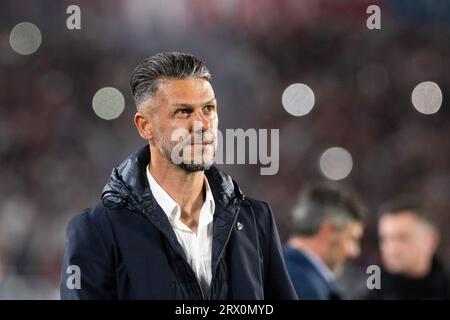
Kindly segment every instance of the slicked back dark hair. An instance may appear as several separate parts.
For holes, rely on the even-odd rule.
[[[138,111],[142,103],[148,98],[154,95],[158,88],[158,83],[164,79],[172,79],[201,78],[210,81],[211,75],[204,62],[195,56],[190,54],[177,52],[162,52],[149,57],[139,63],[132,72],[130,84],[132,92]]]

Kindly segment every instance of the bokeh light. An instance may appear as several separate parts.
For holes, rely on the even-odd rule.
[[[345,178],[349,175],[352,170],[353,162],[351,154],[345,149],[341,147],[332,147],[323,152],[320,158],[319,164],[322,174],[327,178],[333,180],[340,180]]]
[[[124,98],[122,94],[118,89],[111,87],[106,87],[97,91],[93,98],[92,103],[93,109],[96,115],[101,118],[105,120],[112,120],[118,118],[123,111],[125,106],[125,102]]]
[[[40,47],[42,40],[41,32],[37,26],[31,23],[27,22],[21,22],[14,27],[11,31],[9,41],[12,49],[16,52],[22,55],[29,55],[33,53]]]
[[[411,96],[412,103],[416,110],[424,114],[432,114],[437,112],[441,108],[443,98],[441,88],[434,82],[426,81],[417,85],[414,89]]]
[[[282,95],[282,103],[285,110],[290,114],[294,116],[303,116],[309,113],[312,109],[314,105],[315,101],[315,96],[313,90],[308,86],[304,84],[300,83],[296,83],[288,86],[284,91]]]

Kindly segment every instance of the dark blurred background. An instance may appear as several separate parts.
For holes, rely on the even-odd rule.
[[[351,173],[339,182],[356,190],[368,205],[369,213],[361,256],[342,277],[342,285],[348,292],[360,285],[369,264],[380,264],[376,231],[377,209],[382,202],[404,192],[420,194],[434,209],[443,233],[439,253],[450,263],[450,236],[447,232],[450,222],[450,115],[448,104],[450,81],[450,0],[385,1],[343,0],[255,0],[49,1],[4,1],[0,1],[0,298],[57,299],[61,259],[63,254],[66,224],[71,216],[82,209],[96,204],[113,166],[145,143],[138,135],[132,121],[135,110],[129,87],[129,76],[137,62],[159,51],[183,51],[192,53],[204,59],[213,75],[213,84],[219,103],[220,129],[235,128],[280,129],[280,166],[278,174],[270,176],[260,175],[260,165],[220,165],[232,175],[247,195],[270,202],[275,213],[282,240],[288,236],[290,210],[305,183],[326,178],[319,166],[319,158],[326,149],[335,146],[343,147],[352,155],[353,165]],[[292,116],[283,108],[281,96],[291,83],[305,83],[314,91],[315,105],[309,114],[301,117]],[[103,87],[115,87],[125,96],[125,108],[118,118],[108,121],[97,116],[92,107],[93,95]],[[36,24],[42,35],[42,42],[37,51],[28,55],[20,55],[11,48],[10,33],[17,24],[24,21]],[[425,81],[436,82],[442,91],[443,104],[437,113],[424,114],[415,109],[411,101],[411,94],[416,85]],[[381,30],[368,30],[366,7],[375,3],[381,7]],[[67,7],[74,4],[81,8],[81,30],[70,30],[66,27]]]

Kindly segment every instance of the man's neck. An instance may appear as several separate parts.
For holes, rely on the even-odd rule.
[[[322,260],[322,261],[326,260],[324,258],[324,252],[323,252],[321,244],[313,237],[305,238],[307,237],[301,237],[293,236],[288,239],[288,244],[292,247],[298,250],[307,251],[312,253]]]
[[[182,219],[184,218],[193,219],[198,222],[198,217],[200,210],[205,198],[204,189],[204,181],[205,177],[203,171],[189,172],[173,164],[158,152],[152,152],[149,168],[151,174],[158,183],[174,200],[181,208]]]
[[[294,236],[288,239],[288,243],[290,246],[298,250],[303,251],[318,268],[321,274],[329,281],[333,281],[335,274],[335,270],[326,262],[325,251],[323,244],[319,238],[318,240],[315,236],[309,237],[302,237]]]

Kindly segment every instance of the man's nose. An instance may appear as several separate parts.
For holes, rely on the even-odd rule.
[[[354,259],[360,256],[360,250],[361,252],[359,245],[350,245],[347,250],[347,257],[350,259]]]
[[[194,118],[193,116],[193,122],[192,124],[193,132],[201,131],[202,132],[208,131],[210,128],[210,122],[208,118],[202,112],[198,112]]]
[[[356,258],[360,256],[361,250],[359,245],[355,245],[353,249],[351,251],[351,258]]]

